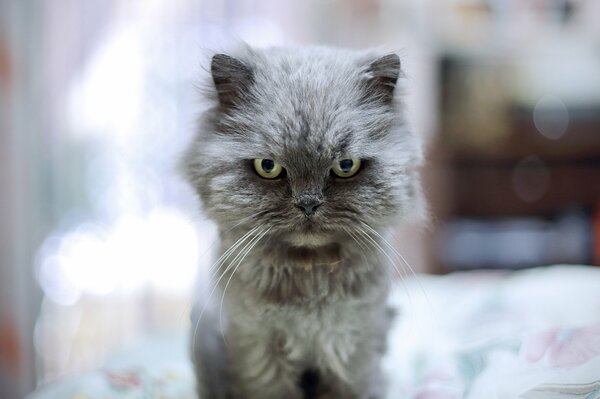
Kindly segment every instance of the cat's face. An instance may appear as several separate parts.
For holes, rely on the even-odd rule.
[[[200,136],[186,158],[190,179],[202,198],[205,211],[225,229],[240,224],[248,229],[258,226],[271,227],[269,234],[296,246],[318,246],[333,241],[348,230],[388,224],[414,210],[421,194],[414,167],[419,155],[413,138],[405,127],[392,95],[401,67],[397,55],[378,56],[371,54],[318,48],[305,50],[274,49],[262,52],[252,50],[235,58],[223,55],[213,57],[212,74],[220,105],[205,114]]]

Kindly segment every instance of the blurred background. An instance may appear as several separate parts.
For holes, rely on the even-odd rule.
[[[210,264],[216,229],[199,214],[196,199],[177,173],[178,156],[193,134],[195,118],[203,106],[196,88],[211,50],[219,50],[238,38],[254,45],[323,44],[355,48],[382,46],[400,52],[405,72],[406,106],[410,123],[427,144],[427,165],[422,169],[432,217],[425,228],[409,227],[396,233],[397,246],[417,271],[438,274],[477,268],[521,268],[557,263],[600,265],[600,0],[366,0],[362,1],[192,0],[0,0],[0,398],[20,398],[39,384],[97,367],[111,354],[146,335],[187,329],[193,281]]]

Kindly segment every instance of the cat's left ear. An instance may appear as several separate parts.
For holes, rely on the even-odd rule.
[[[227,108],[236,106],[242,101],[253,82],[254,78],[252,69],[245,63],[237,59],[224,54],[217,54],[212,57],[211,66],[211,74],[221,105]]]
[[[394,90],[400,75],[401,67],[400,59],[398,55],[394,53],[390,53],[375,60],[369,64],[366,72],[367,76],[367,93],[370,99],[380,99],[387,103],[391,103],[393,99]]]

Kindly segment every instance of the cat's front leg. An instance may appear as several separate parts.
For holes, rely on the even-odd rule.
[[[379,366],[379,358],[372,355],[352,357],[355,363],[346,365],[346,376],[342,377],[337,372],[330,370],[324,370],[322,385],[316,399],[333,399],[337,398],[352,399],[379,399],[383,398],[384,388],[384,381]]]
[[[234,333],[235,345],[229,346],[232,367],[231,370],[234,399],[300,399],[304,397],[298,383],[299,368],[292,359],[289,352],[285,350],[282,339],[270,334],[266,336],[262,334],[247,334],[242,336]]]
[[[342,398],[347,399],[379,399],[384,397],[385,383],[381,368],[381,359],[385,351],[387,331],[393,316],[383,305],[369,313],[370,317],[363,315],[363,319],[367,321],[360,330],[356,330],[350,323],[344,327],[329,333],[326,338],[321,340],[321,349],[319,353],[319,368],[322,374],[322,385],[318,399]]]
[[[343,378],[330,370],[323,373],[323,378],[322,385],[317,395],[317,399],[334,399],[338,398],[351,399],[379,399],[383,398],[384,388],[384,384],[382,376],[377,363],[372,362],[365,358],[357,359],[357,363],[353,366],[354,370],[349,374],[354,374],[349,377]],[[367,364],[363,363],[367,360]]]

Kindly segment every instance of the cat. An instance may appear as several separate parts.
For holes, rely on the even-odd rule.
[[[399,55],[375,50],[360,51],[323,47],[277,48],[257,49],[246,46],[211,56],[208,98],[214,105],[202,114],[197,135],[184,158],[187,179],[199,195],[204,212],[218,225],[221,256],[214,266],[212,284],[193,310],[192,344],[200,398],[271,399],[333,398],[380,399],[385,392],[379,364],[392,316],[385,303],[396,266],[392,265],[392,248],[385,239],[388,229],[406,218],[422,213],[423,203],[417,167],[422,159],[419,142],[407,126],[397,82],[402,75]]]

